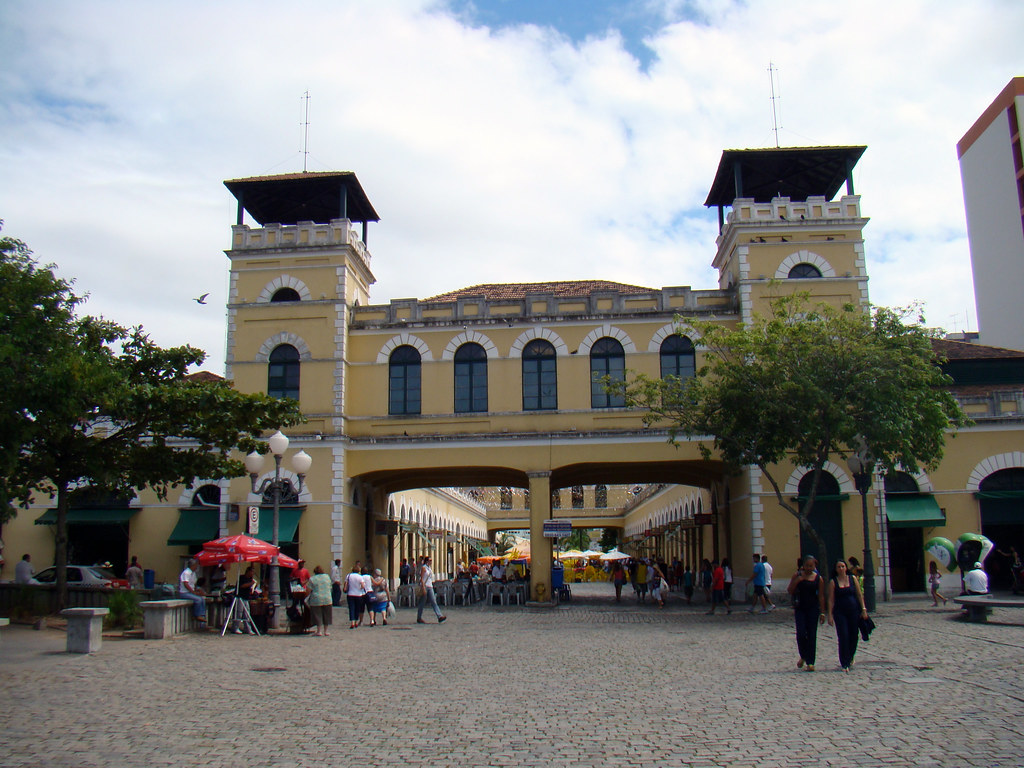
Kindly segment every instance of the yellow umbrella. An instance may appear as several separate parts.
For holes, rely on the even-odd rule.
[[[586,557],[585,553],[578,550],[569,550],[559,554],[558,556],[558,560],[579,559]]]

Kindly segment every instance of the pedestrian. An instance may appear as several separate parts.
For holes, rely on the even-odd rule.
[[[749,581],[753,586],[753,593],[752,604],[747,612],[754,613],[758,605],[761,605],[760,613],[768,613],[767,603],[765,595],[766,577],[766,573],[761,556],[755,553],[753,556],[753,573]]]
[[[702,562],[700,573],[700,579],[701,587],[704,593],[706,602],[710,604],[712,593],[712,569],[710,561],[705,558]]]
[[[728,613],[731,613],[731,601],[733,582],[733,572],[728,558],[723,558],[721,564],[724,574],[724,602]]]
[[[712,564],[711,608],[706,615],[713,615],[717,606],[721,604],[725,603],[724,578],[725,580],[724,570],[720,564],[716,559]],[[731,613],[731,608],[727,607],[727,613]]]
[[[399,575],[400,587],[410,583],[410,578],[412,569],[407,558],[402,558],[399,570]]]
[[[314,636],[329,636],[329,628],[332,622],[333,606],[333,585],[330,577],[326,574],[321,566],[317,565],[308,582],[310,593],[307,601],[315,626]]]
[[[31,555],[26,553],[21,560],[15,565],[15,584],[28,584],[33,583],[33,579],[35,574],[34,569],[31,563]]]
[[[769,562],[767,555],[762,555],[762,562],[765,573],[765,592],[764,596],[768,611],[776,610],[776,606],[771,599],[771,595],[773,568]]]
[[[947,599],[939,591],[941,584],[941,576],[937,564],[934,560],[929,563],[929,571],[928,580],[931,596],[933,600],[933,607],[937,607],[939,598],[945,606]]]
[[[429,602],[437,618],[438,624],[442,623],[446,620],[446,616],[442,614],[435,597],[433,586],[433,573],[430,566],[430,556],[424,556],[420,576],[420,594],[418,604],[417,623],[427,623],[423,620],[422,616],[425,605]]]
[[[682,578],[683,590],[687,605],[692,604],[692,599],[694,592],[694,574],[687,563],[686,565],[685,563]]]
[[[143,570],[139,564],[137,556],[132,556],[130,564],[126,572],[126,578],[129,583],[129,588],[134,589],[142,589],[144,581],[143,576]]]
[[[640,559],[637,564],[636,586],[638,602],[645,603],[648,590],[648,567],[645,559]]]
[[[374,623],[373,618],[373,599],[372,576],[370,566],[364,566],[361,570],[361,576],[364,588],[362,604],[362,610],[360,614],[359,624],[363,624],[364,613],[370,620],[371,625]]]
[[[361,622],[364,588],[360,572],[361,566],[360,562],[356,561],[351,571],[345,578],[344,587],[349,611],[350,629],[356,628]]]
[[[379,613],[383,626],[387,625],[386,617],[387,608],[390,597],[386,579],[383,577],[380,569],[374,569],[371,579],[371,591],[368,596],[370,602],[368,608],[370,612],[370,626],[376,626],[376,617]]]
[[[825,622],[825,592],[820,575],[816,571],[816,559],[809,556],[803,559],[802,567],[792,577],[787,588],[793,602],[796,631],[796,637],[799,656],[797,667],[802,668],[806,665],[807,671],[813,672],[815,668],[816,654],[816,638],[818,625]]]
[[[620,602],[622,589],[626,581],[626,573],[621,561],[616,560],[612,565],[612,570],[611,574],[616,596],[616,602]]]
[[[838,560],[828,586],[827,612],[829,625],[835,627],[838,645],[840,667],[843,672],[848,673],[853,663],[858,643],[859,621],[869,617],[857,578],[849,572],[847,563],[843,560]]]
[[[652,560],[649,570],[649,580],[648,582],[652,599],[657,601],[661,608],[665,607],[664,593],[668,587],[668,583],[664,573],[659,565],[655,564]]]
[[[342,577],[341,559],[335,559],[332,564],[330,573],[331,589],[332,607],[339,607],[341,604],[341,597],[343,592],[342,587],[343,575]]]

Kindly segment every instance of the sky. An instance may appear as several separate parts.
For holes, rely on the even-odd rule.
[[[803,0],[342,0],[315,2],[122,2],[3,0],[0,11],[0,214],[6,234],[23,240],[89,298],[83,310],[131,326],[142,325],[161,346],[192,344],[208,352],[207,370],[223,373],[229,243],[236,205],[223,179],[302,171],[353,170],[382,220],[369,226],[374,303],[429,296],[480,283],[599,279],[656,287],[713,288],[717,211],[702,207],[724,148],[867,144],[853,180],[869,222],[865,234],[871,301],[891,307],[922,301],[927,323],[954,331],[977,329],[956,143],[1012,77],[1024,74],[1024,4],[1015,0],[807,2]]]

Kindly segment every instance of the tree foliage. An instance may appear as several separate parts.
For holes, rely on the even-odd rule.
[[[590,548],[591,538],[590,533],[590,529],[582,528],[574,528],[569,536],[565,537],[561,542],[562,547],[567,550],[574,549],[584,551]]]
[[[932,468],[941,460],[947,432],[965,424],[965,417],[947,388],[951,380],[942,372],[931,343],[934,334],[923,326],[920,316],[908,323],[911,312],[875,307],[869,311],[849,304],[839,309],[826,305],[810,305],[805,294],[774,299],[769,314],[733,329],[711,321],[691,321],[705,355],[695,376],[685,381],[638,376],[627,387],[627,402],[647,408],[646,423],[668,425],[673,441],[681,435],[701,441],[700,448],[706,458],[716,455],[734,469],[756,466],[772,486],[779,504],[793,514],[816,543],[828,567],[826,544],[808,521],[824,466],[834,456],[845,458],[864,441],[880,472],[899,470],[914,473],[921,467]],[[809,498],[800,506],[783,497],[782,471],[788,474],[790,463],[814,472]]]
[[[4,514],[12,514],[14,501],[26,507],[39,495],[57,498],[56,546],[57,584],[63,595],[66,558],[66,520],[70,490],[86,486],[118,495],[150,487],[163,499],[171,486],[191,483],[195,478],[214,479],[243,475],[245,466],[231,452],[260,450],[259,436],[263,432],[303,421],[297,402],[238,392],[220,378],[189,376],[189,367],[201,365],[206,355],[190,345],[164,349],[153,343],[141,328],[128,329],[100,318],[76,315],[83,298],[74,294],[71,283],[55,277],[52,266],[39,267],[23,243],[5,238],[0,245],[0,364],[11,374],[3,380],[0,432],[2,443]]]

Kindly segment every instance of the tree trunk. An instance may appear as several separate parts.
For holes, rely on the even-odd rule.
[[[56,587],[57,599],[57,612],[67,607],[68,599],[67,576],[67,515],[70,501],[67,483],[61,483],[58,489],[57,498],[57,510],[55,544]]]

